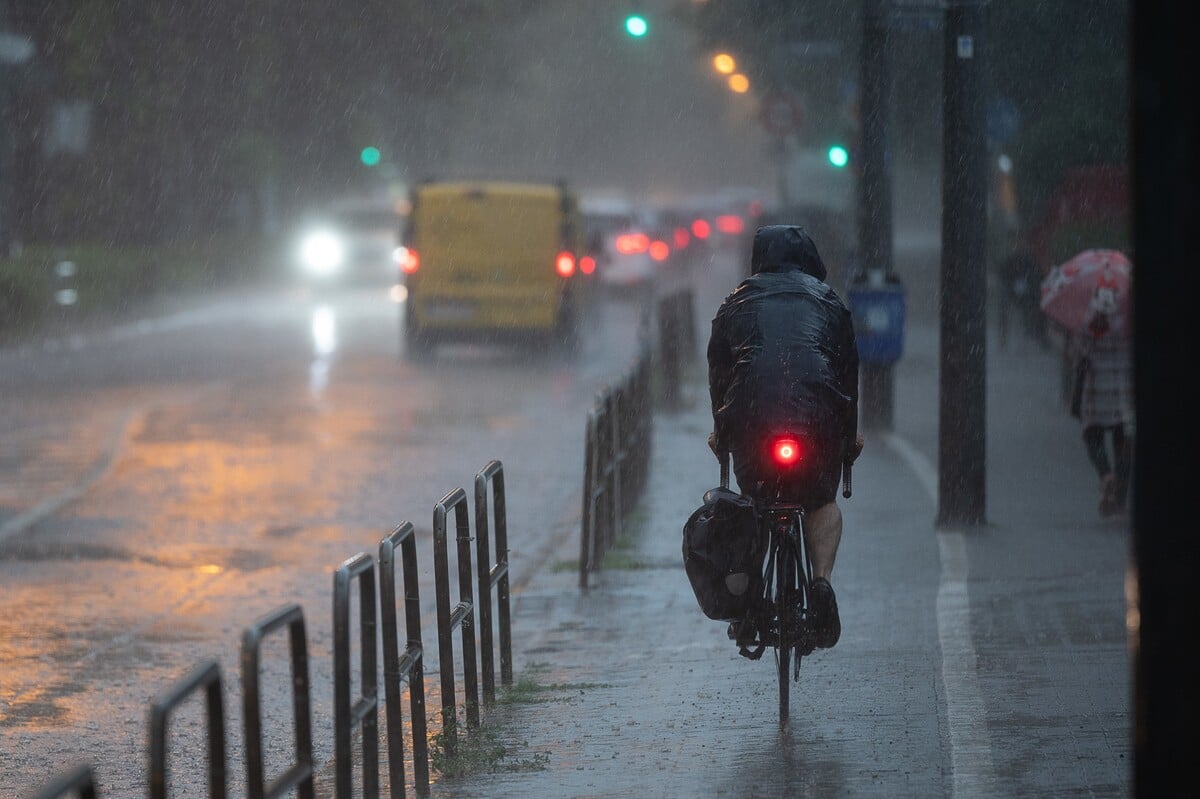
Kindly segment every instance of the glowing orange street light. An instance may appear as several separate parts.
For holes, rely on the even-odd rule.
[[[745,93],[749,90],[750,84],[749,79],[743,74],[737,73],[730,76],[728,80],[729,88],[736,93]]]
[[[733,57],[726,53],[719,53],[713,59],[713,66],[716,71],[724,75],[728,75],[733,73],[736,67],[736,63]]]

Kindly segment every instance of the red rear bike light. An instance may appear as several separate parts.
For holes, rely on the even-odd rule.
[[[772,448],[772,454],[773,458],[778,465],[785,466],[791,466],[797,464],[801,458],[802,454],[801,446],[798,440],[791,438],[781,438],[774,441]]]
[[[555,268],[558,275],[564,278],[570,277],[574,273],[576,265],[575,258],[573,254],[567,251],[562,251],[557,256],[555,262]]]

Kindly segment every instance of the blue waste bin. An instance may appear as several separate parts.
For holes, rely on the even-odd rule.
[[[865,364],[893,364],[902,357],[905,320],[905,292],[902,284],[894,278],[889,281],[874,281],[859,283],[852,286],[849,292],[849,304],[854,323],[860,361]]]

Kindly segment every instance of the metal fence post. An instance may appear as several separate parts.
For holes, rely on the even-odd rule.
[[[374,564],[370,554],[359,553],[346,561],[335,571],[333,596],[335,785],[337,798],[351,799],[353,792],[352,731],[355,723],[361,724],[362,740],[362,799],[378,799],[378,678],[376,650],[376,598]],[[359,586],[361,696],[352,703],[351,694],[350,583],[357,578]]]
[[[506,510],[503,469],[500,461],[492,460],[477,474],[475,480],[475,501],[480,651],[484,703],[491,705],[495,700],[493,630],[491,593],[496,589],[501,680],[506,687],[512,685],[512,657],[509,566],[507,540]],[[490,480],[492,487],[496,562],[492,565],[490,552],[491,532],[488,509],[487,487]]]
[[[403,723],[401,683],[407,677],[409,686],[415,790],[418,796],[427,796],[429,792],[429,763],[424,687],[424,649],[422,639],[418,572],[414,526],[409,522],[402,522],[395,530],[382,540],[379,547],[380,599],[383,648],[390,791],[392,799],[402,799],[405,795],[405,774],[403,752],[404,727]],[[399,646],[395,584],[395,551],[398,547],[401,553],[406,630],[406,645],[402,655]]]
[[[149,739],[150,759],[149,791],[150,799],[167,799],[167,725],[171,712],[197,690],[205,691],[207,719],[209,799],[226,799],[226,777],[225,732],[222,684],[219,666],[215,661],[208,661],[198,666],[177,685],[155,700],[151,706]]]

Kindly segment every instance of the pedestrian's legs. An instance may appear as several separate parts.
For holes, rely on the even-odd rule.
[[[830,580],[831,575],[842,532],[842,514],[836,502],[830,502],[816,510],[808,513],[805,520],[805,539],[813,569],[814,576]]]
[[[1126,507],[1129,482],[1131,474],[1132,460],[1132,441],[1126,436],[1124,425],[1117,425],[1112,428],[1112,440],[1114,455],[1116,480],[1115,497],[1118,508],[1122,510]]]
[[[1106,447],[1105,436],[1105,428],[1097,425],[1088,425],[1083,430],[1083,436],[1088,456],[1098,475],[1102,479],[1111,474],[1112,470]]]

